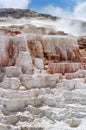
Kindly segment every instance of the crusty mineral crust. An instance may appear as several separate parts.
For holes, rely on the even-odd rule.
[[[65,33],[61,31],[57,31],[47,26],[38,27],[34,25],[27,24],[23,25],[18,25],[4,26],[0,27],[0,130],[73,130],[74,128],[77,130],[86,130],[86,49],[85,45],[86,41],[86,37],[75,37]],[[20,15],[17,9],[18,15],[14,13],[16,11],[11,9],[6,11],[15,17],[20,17],[23,11]],[[40,17],[42,16],[42,18],[46,16],[50,21],[51,16],[47,15],[42,15],[40,13]],[[39,16],[30,11],[31,18],[35,15]],[[12,10],[14,12],[8,12]]]

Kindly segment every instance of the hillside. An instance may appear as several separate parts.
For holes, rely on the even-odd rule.
[[[57,18],[48,14],[46,14],[38,13],[38,12],[27,9],[28,10],[19,9],[15,9],[9,8],[11,9],[0,9],[0,17],[11,17],[16,18],[29,17],[41,17],[53,19],[57,19]]]
[[[48,14],[39,13],[35,11],[30,10],[14,9],[0,9],[0,24],[3,25],[19,24],[28,24],[28,23],[36,25],[35,24],[37,25],[35,26],[52,26],[50,27],[57,29],[55,30],[63,31],[70,34],[78,36],[81,35],[85,36],[86,34],[86,21],[75,20],[75,19],[64,18],[52,16]],[[21,19],[21,22],[19,22],[20,20],[18,19]]]

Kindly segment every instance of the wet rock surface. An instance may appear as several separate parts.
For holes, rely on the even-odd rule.
[[[85,37],[79,37],[71,36],[61,31],[57,32],[57,31],[49,27],[42,27],[44,26],[38,27],[31,24],[14,25],[14,24],[10,26],[1,26],[0,29],[0,130],[58,130],[85,130],[86,128],[86,59],[85,61],[86,55],[86,46],[85,48],[86,41]]]

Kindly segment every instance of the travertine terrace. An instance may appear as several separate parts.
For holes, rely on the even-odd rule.
[[[46,22],[47,18],[49,21],[56,22],[57,18],[49,15],[41,14],[32,11],[28,11],[14,10],[12,11],[17,11],[17,16],[11,13],[12,9],[8,10],[1,10],[0,15],[2,17],[0,23],[0,130],[86,130],[86,36],[75,36],[66,32],[60,31],[55,28],[55,25],[50,26],[50,24],[44,25],[40,21],[40,26],[38,26],[40,20]],[[1,13],[4,11],[4,19]],[[9,12],[10,17],[8,19],[8,13],[5,12]]]

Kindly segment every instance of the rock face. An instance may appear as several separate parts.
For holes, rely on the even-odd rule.
[[[1,35],[0,36],[0,65],[1,67],[5,66],[9,65],[7,66],[15,65],[16,59],[18,55],[18,47],[14,45],[10,37],[5,36]]]
[[[73,73],[79,70],[79,69],[84,70],[82,69],[86,69],[86,64],[85,63],[81,64],[83,63],[50,63],[49,66],[49,70],[48,71],[53,74],[54,73],[63,73],[61,74],[69,73]]]
[[[83,37],[80,37],[78,38],[78,42],[80,50],[82,62],[85,62],[86,64],[86,37],[84,35]]]
[[[63,70],[64,72],[63,73],[74,72],[80,69],[85,69],[85,65],[81,64],[83,63],[77,63],[82,61],[81,57],[82,58],[80,53],[78,43],[76,38],[71,36],[61,36],[55,35],[57,36],[50,35],[52,36],[44,35],[39,35],[28,33],[30,34],[25,34],[25,36],[22,36],[22,34],[19,35],[14,37],[2,36],[1,37],[2,47],[1,45],[1,58],[0,66],[9,66],[16,65],[22,67],[22,71],[28,73],[30,73],[27,71],[33,71],[33,66],[43,69],[45,65],[45,69],[47,64],[49,69],[46,71],[52,72],[52,68],[58,68],[58,70],[56,70],[56,74],[58,71],[59,73],[63,71],[62,70],[60,66],[63,66],[64,70]],[[69,63],[60,63],[59,65],[59,62],[65,62],[67,61]],[[70,64],[69,62],[78,62],[76,63],[78,64],[74,63]],[[41,65],[40,66],[38,62],[40,62]],[[53,73],[55,73],[55,71],[54,69]],[[54,65],[57,64],[57,67]],[[67,69],[67,68],[69,68],[68,72]],[[2,42],[2,38],[4,39]],[[7,39],[9,40],[5,40],[5,38]],[[3,53],[2,52],[3,50]],[[3,57],[2,55],[3,54]]]
[[[58,130],[73,130],[74,128],[77,130],[85,130],[86,122],[86,45],[86,37],[79,37],[71,36],[64,32],[55,30],[48,26],[42,26],[38,27],[30,23],[30,24],[21,25],[1,26],[0,29],[0,130]],[[38,17],[43,18],[55,18],[48,15],[38,14],[34,12],[23,11],[19,11],[17,16],[15,10],[7,10],[11,16],[19,18],[22,14],[25,16],[29,16],[29,19],[33,17]],[[5,10],[1,10],[0,13],[1,14],[2,11],[7,18],[8,14]]]

